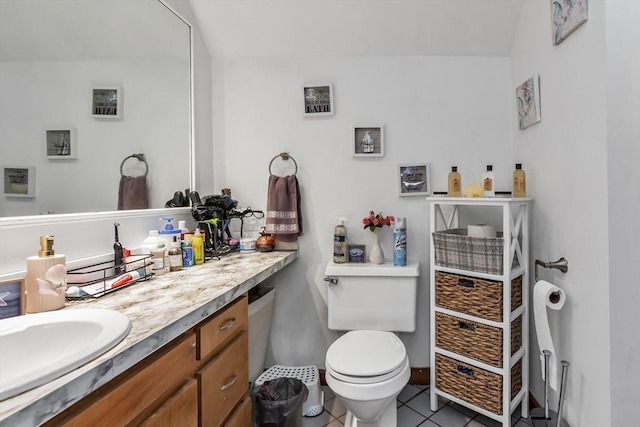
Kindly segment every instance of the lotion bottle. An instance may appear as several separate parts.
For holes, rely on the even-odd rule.
[[[461,186],[462,182],[460,173],[457,170],[457,166],[452,166],[452,170],[448,176],[448,197],[461,197]]]
[[[339,221],[334,230],[333,259],[334,263],[347,263],[347,230],[344,224],[344,219],[340,217]]]
[[[196,228],[195,232],[192,239],[192,246],[194,261],[194,265],[200,265],[204,263],[204,241],[201,233],[199,228]]]
[[[491,198],[495,197],[494,180],[494,176],[493,169],[492,165],[487,165],[486,171],[483,175],[483,181],[484,197]]]
[[[26,311],[29,313],[35,313],[54,310],[64,307],[65,303],[66,277],[65,255],[59,254],[55,254],[53,247],[54,241],[54,236],[40,236],[40,249],[37,256],[27,257],[26,288],[27,293],[26,300]]]
[[[522,170],[522,163],[518,163],[514,166],[516,167],[513,173],[513,197],[522,198],[526,197],[526,176],[524,170]]]

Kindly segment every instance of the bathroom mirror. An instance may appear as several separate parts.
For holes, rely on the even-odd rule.
[[[0,217],[117,211],[121,175],[134,177],[146,174],[149,208],[162,208],[175,193],[192,187],[191,155],[193,148],[191,99],[191,26],[160,0],[0,0],[0,166],[2,170],[3,190],[0,194]],[[131,155],[142,153],[146,164]]]

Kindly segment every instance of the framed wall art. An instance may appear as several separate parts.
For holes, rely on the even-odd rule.
[[[353,139],[352,144],[354,157],[384,157],[384,141],[383,126],[354,126],[353,131]]]
[[[45,143],[46,155],[48,159],[77,159],[77,138],[76,131],[74,128],[66,126],[59,126],[45,130]]]
[[[530,126],[541,121],[540,99],[539,82],[539,75],[528,79],[516,88],[516,96],[518,120],[518,125],[520,130],[524,130]]]
[[[399,196],[418,196],[422,195],[427,196],[431,194],[431,185],[429,177],[429,168],[427,164],[403,164],[398,166],[399,188]]]
[[[367,258],[366,257],[366,246],[362,244],[348,244],[348,263],[365,263]]]
[[[588,0],[551,0],[551,18],[553,45],[558,45],[563,41],[580,26],[588,20]]]
[[[122,87],[113,85],[115,86],[101,86],[92,88],[92,115],[94,118],[107,119],[120,119],[122,116]]]
[[[328,83],[309,83],[303,85],[302,91],[303,105],[303,115],[306,117],[310,117],[329,116],[334,115],[334,106],[332,85]]]
[[[3,167],[3,185],[5,197],[18,197],[31,198],[35,197],[36,169],[35,167],[15,167]]]
[[[25,282],[24,278],[0,281],[0,319],[12,317],[21,315],[25,313],[26,302],[25,287]]]

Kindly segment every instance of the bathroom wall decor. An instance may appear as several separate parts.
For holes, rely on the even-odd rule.
[[[431,195],[431,185],[429,177],[429,166],[426,164],[403,164],[399,166],[398,172],[399,182],[399,196],[408,196]]]
[[[19,278],[17,279],[13,279],[0,281],[0,319],[17,316],[21,315],[25,313],[26,300],[25,296],[25,282],[24,278]]]
[[[45,131],[45,145],[46,155],[48,159],[77,159],[77,133],[75,128],[67,126],[54,126],[56,127],[51,127]]]
[[[348,263],[365,263],[367,258],[366,255],[366,246],[362,244],[348,244]]]
[[[352,144],[354,157],[384,157],[384,143],[383,126],[354,126],[353,131],[353,139]]]
[[[588,20],[588,0],[551,0],[551,17],[553,45],[558,45],[580,26]]]
[[[516,96],[518,120],[518,125],[520,130],[523,130],[536,123],[540,122],[541,118],[539,80],[539,75],[537,75],[528,79],[516,88]]]
[[[118,119],[122,118],[122,95],[123,97],[122,87],[115,85],[108,86],[97,86],[92,88],[92,115],[94,118],[105,119]]]
[[[328,83],[305,83],[302,88],[303,114],[306,117],[310,117],[329,116],[334,115],[334,107],[332,85]]]
[[[3,167],[3,185],[5,197],[18,197],[31,198],[35,197],[36,169],[35,167],[27,167],[13,166],[11,167]]]

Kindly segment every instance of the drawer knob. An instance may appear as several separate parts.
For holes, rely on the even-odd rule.
[[[234,373],[231,377],[231,379],[220,388],[220,391],[224,391],[233,386],[236,382],[238,377],[237,378],[237,374]]]
[[[232,327],[236,324],[236,319],[235,317],[225,321],[219,328],[220,331],[223,331],[228,329]]]

